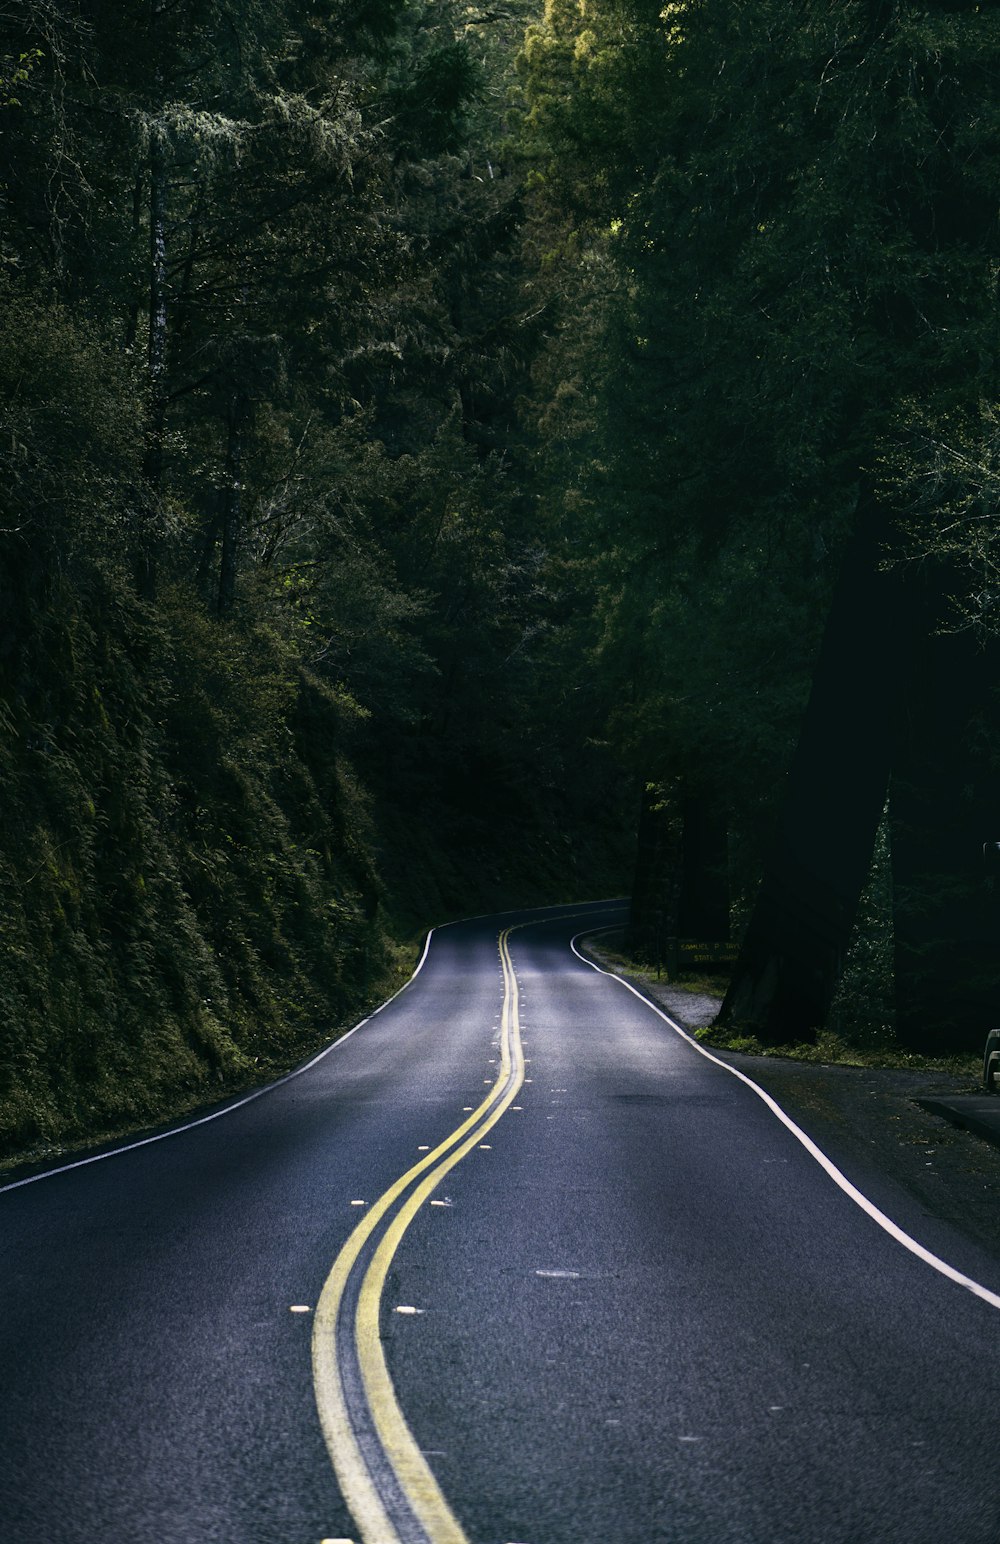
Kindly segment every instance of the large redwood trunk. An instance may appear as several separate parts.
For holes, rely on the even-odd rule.
[[[859,512],[859,524],[845,551],[797,747],[789,773],[768,861],[719,1021],[752,1033],[772,1044],[813,1038],[824,1023],[841,970],[860,894],[867,877],[890,770],[896,712],[909,669],[917,621],[908,588],[898,573],[880,571],[886,531],[876,508],[869,502]]]
[[[968,632],[943,636],[929,634],[920,645],[892,777],[890,799],[894,916],[897,1037],[908,1050],[941,1054],[980,1049],[988,1029],[1000,1021],[1000,883],[984,865],[983,844],[1000,840],[1000,778],[997,767],[996,695],[1000,671],[1000,645],[983,646]]]

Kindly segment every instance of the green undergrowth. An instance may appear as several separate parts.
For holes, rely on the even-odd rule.
[[[153,609],[121,598],[93,569],[67,579],[46,579],[42,605],[23,591],[0,596],[16,616],[19,648],[4,659],[0,767],[5,799],[4,839],[0,856],[0,1157],[36,1153],[155,1122],[286,1069],[322,1042],[396,972],[371,854],[369,812],[344,752],[345,714],[334,692],[308,672],[287,639],[261,624],[216,623],[167,590]]]
[[[930,1057],[907,1052],[892,1044],[876,1047],[852,1044],[834,1031],[820,1031],[815,1043],[803,1042],[767,1046],[755,1037],[741,1034],[737,1031],[726,1033],[712,1026],[693,1031],[694,1038],[710,1047],[760,1057],[776,1057],[818,1064],[935,1072],[977,1080],[982,1069],[978,1058],[970,1056]]]
[[[860,1023],[858,1037],[852,1040],[840,1030],[821,1030],[815,1041],[769,1045],[736,1029],[728,1031],[714,1025],[690,1031],[695,1039],[708,1047],[749,1055],[821,1064],[936,1072],[978,1081],[981,1069],[978,1058],[973,1056],[929,1057],[905,1051],[895,1044],[890,1030],[881,1024],[875,1030],[867,1017]],[[642,985],[655,998],[659,989],[723,999],[728,983],[725,976],[686,976],[671,980],[648,963],[635,960],[614,947],[613,934],[610,941],[587,942],[588,951],[607,968]]]
[[[680,991],[696,995],[723,998],[728,985],[728,979],[725,975],[711,974],[698,975],[686,973],[672,978],[655,964],[635,959],[615,947],[616,934],[604,936],[597,945],[589,939],[585,940],[587,950],[601,963],[615,972],[646,983],[652,987],[667,986],[673,991]],[[616,938],[622,937],[619,931]]]
[[[101,571],[82,564],[78,571],[0,589],[18,646],[0,657],[0,772],[6,805],[0,857],[0,1164],[42,1158],[159,1124],[280,1075],[313,1053],[404,981],[418,957],[415,940],[427,922],[580,892],[574,866],[557,850],[536,852],[532,886],[510,855],[523,847],[485,817],[457,828],[448,813],[410,802],[390,820],[358,771],[355,707],[308,664],[293,630],[268,621],[266,599],[224,621],[209,616],[183,588],[162,583],[155,606],[129,598]]]
[[[108,1089],[107,1109],[121,1112],[102,1122],[95,1103],[76,1121],[41,1118],[42,1131],[34,1141],[16,1144],[0,1156],[0,1175],[34,1163],[44,1163],[123,1139],[132,1139],[192,1115],[208,1111],[230,1099],[269,1084],[347,1033],[359,1020],[399,990],[412,975],[423,940],[403,942],[388,939],[381,974],[372,979],[368,993],[356,1001],[351,1012],[339,1023],[319,1023],[292,1056],[259,1057],[227,1073],[219,1070],[209,1078],[195,1074],[187,1091],[169,1079],[161,1098],[151,1097],[149,1088],[142,1081],[142,1068],[138,1065],[130,1077],[116,1079]]]
[[[535,850],[533,883],[527,881],[529,841],[515,842],[484,816],[458,827],[448,812],[410,802],[390,819],[358,771],[355,707],[309,665],[292,630],[268,621],[266,599],[224,621],[209,616],[184,589],[162,582],[155,606],[129,598],[101,571],[82,564],[78,570],[0,585],[0,604],[13,619],[17,647],[0,656],[0,773],[5,801],[0,863],[0,1164],[38,1160],[171,1120],[289,1071],[402,984],[416,963],[418,936],[428,922],[581,892],[574,865],[558,850]]]

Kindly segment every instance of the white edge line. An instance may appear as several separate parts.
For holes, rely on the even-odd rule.
[[[426,961],[433,934],[443,927],[456,926],[464,922],[489,919],[491,913],[436,925],[428,930],[422,954],[410,978],[394,993],[368,1015],[302,1066],[219,1110],[163,1132],[61,1165],[15,1181],[0,1185],[1,1194],[179,1135],[234,1112],[239,1109],[308,1071],[390,1005],[416,978]],[[580,903],[597,908],[602,905],[621,904],[617,897],[611,900]],[[561,910],[574,904],[567,902],[551,908],[534,908],[534,910]],[[518,909],[495,914],[499,916],[519,914]]]
[[[424,948],[419,961],[408,980],[388,998],[363,1019],[304,1064],[291,1072],[219,1110],[163,1132],[67,1163],[0,1186],[1,1194],[179,1135],[227,1115],[262,1097],[308,1071],[357,1032],[387,1007],[413,983],[426,961],[435,927],[427,932]]]
[[[698,1053],[749,1087],[798,1141],[841,1190],[880,1227],[897,1242],[930,1267],[995,1308],[1000,1309],[1000,1296],[956,1269],[929,1250],[901,1228],[854,1185],[812,1139],[791,1119],[774,1098],[743,1072],[713,1055],[652,1001],[621,976],[598,965],[584,956],[576,947],[577,940],[596,930],[585,930],[571,939],[570,948],[582,963],[618,982],[654,1012]]]

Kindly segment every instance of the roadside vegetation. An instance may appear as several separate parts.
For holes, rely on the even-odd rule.
[[[551,388],[543,405],[552,507],[592,537],[598,666],[620,681],[608,728],[643,780],[630,952],[662,962],[670,937],[736,941],[739,950],[721,1013],[726,1032],[780,1047],[830,1033],[930,1056],[977,1048],[1000,1010],[1000,885],[991,864],[1000,802],[994,423],[1000,381],[993,340],[1000,233],[994,199],[998,144],[993,84],[1000,59],[1000,16],[984,5],[680,0],[664,7],[605,0],[581,8],[552,1],[528,35],[523,62],[538,247],[572,299],[544,357]]]
[[[92,0],[13,0],[0,21],[0,676],[0,1152],[32,1152],[154,1120],[289,1067],[393,987],[427,924],[490,905],[624,887],[629,824],[615,757],[576,727],[595,694],[562,677],[582,608],[545,551],[516,407],[542,330],[521,296],[519,178],[512,168],[509,84],[525,21],[515,7],[498,27],[459,5],[260,0],[235,12],[224,0],[190,0],[129,10]]]
[[[841,993],[843,1005],[837,1027],[824,1028],[814,1037],[775,1045],[714,1021],[729,988],[729,974],[701,975],[687,971],[671,976],[660,966],[633,957],[624,950],[622,933],[585,941],[587,953],[598,963],[635,984],[652,999],[665,1004],[685,1021],[693,1037],[706,1046],[753,1056],[774,1057],[817,1064],[930,1071],[966,1078],[977,1085],[981,1082],[982,1058],[966,1053],[933,1057],[908,1051],[897,1043],[888,1025],[872,1029],[870,1008],[865,1012],[866,992],[879,986],[860,970],[845,971]],[[711,1016],[712,1023],[699,1024],[697,1019]],[[858,1003],[857,1015],[851,1014],[849,1004]]]
[[[1000,880],[982,858],[999,834],[996,311],[999,17],[985,6],[710,0],[545,0],[483,8],[458,0],[179,0],[125,9],[102,0],[8,0],[0,30],[0,1153],[32,1151],[149,1121],[291,1065],[387,989],[428,923],[506,905],[633,891],[629,954],[661,966],[671,937],[732,941],[737,955],[716,1030],[733,1044],[907,1058],[971,1053],[1000,1011]]]

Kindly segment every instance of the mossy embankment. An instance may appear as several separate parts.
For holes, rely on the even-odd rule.
[[[504,906],[622,889],[626,823],[607,816],[614,766],[565,778],[542,675],[500,673],[487,649],[467,687],[388,623],[356,575],[342,587],[359,611],[348,629],[341,606],[321,615],[295,565],[247,564],[236,597],[222,614],[199,573],[198,553],[210,524],[180,500],[152,499],[143,480],[142,410],[135,383],[101,333],[61,308],[13,296],[0,335],[0,787],[0,1162],[67,1147],[162,1120],[290,1068],[400,984],[416,961],[422,929],[447,918]]]
[[[65,581],[25,624],[4,703],[0,765],[6,801],[0,856],[0,1154],[31,1151],[149,1122],[290,1065],[394,979],[400,965],[381,918],[367,806],[344,750],[349,715],[332,690],[307,670],[279,635],[258,623],[217,625],[169,592],[152,608],[104,594],[95,579],[84,593]]]
[[[262,607],[223,622],[205,615],[183,590],[165,590],[154,606],[124,601],[92,573],[84,585],[62,582],[42,607],[21,615],[16,660],[9,658],[0,747],[6,813],[0,855],[0,1163],[37,1158],[171,1118],[284,1072],[402,984],[414,967],[423,928],[458,913],[573,895],[582,858],[563,844],[511,843],[504,822],[477,808],[420,799],[404,764],[399,804],[390,803],[391,776],[378,799],[357,775],[358,709],[309,668],[291,637],[261,621]],[[595,834],[582,855],[614,889],[614,839]]]

